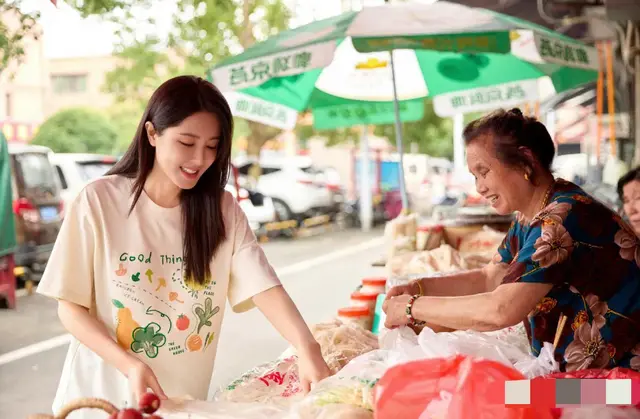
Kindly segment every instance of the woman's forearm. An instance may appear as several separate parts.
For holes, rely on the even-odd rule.
[[[287,341],[299,351],[313,349],[317,349],[319,346],[297,308],[287,292],[282,286],[278,286],[269,289],[253,297],[253,301],[266,318]]]
[[[491,331],[510,326],[504,324],[503,316],[491,293],[482,292],[473,295],[449,297],[434,297],[430,296],[418,298],[413,304],[412,313],[414,318],[451,329],[462,330]]]
[[[99,356],[106,362],[116,368],[122,373],[127,376],[131,368],[141,362],[137,358],[123,350],[110,335],[104,324],[90,314],[86,308],[70,302],[64,301],[59,301],[58,306],[58,314],[61,321],[66,330],[83,344]]]
[[[446,275],[446,276],[425,278],[421,279],[422,287],[425,295],[442,297],[447,296],[462,296],[482,293],[487,291],[487,279],[484,271],[480,269]]]

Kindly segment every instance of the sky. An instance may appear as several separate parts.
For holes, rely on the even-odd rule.
[[[44,37],[44,50],[46,58],[82,57],[86,56],[107,55],[113,51],[114,37],[113,27],[107,22],[103,22],[97,17],[84,19],[74,10],[62,0],[58,0],[57,7],[47,0],[24,0],[23,5],[23,11],[40,10],[41,18],[39,22],[43,29]],[[290,7],[299,3],[297,20],[293,23],[299,22],[306,23],[314,18],[321,18],[330,16],[340,12],[340,5],[343,0],[284,0]],[[166,28],[170,27],[173,14],[176,9],[176,0],[158,0],[163,5],[147,12],[156,18],[157,25],[151,30],[164,33],[168,32]]]
[[[107,55],[112,53],[114,41],[114,34],[112,26],[96,17],[82,19],[78,13],[61,0],[57,1],[57,8],[48,0],[23,0],[23,11],[39,10],[41,14],[40,24],[43,28],[45,57],[51,58],[82,57],[86,56]],[[352,8],[357,9],[364,5],[375,5],[384,3],[384,0],[283,0],[294,11],[293,27],[318,19],[329,17],[340,13],[344,8],[348,9]],[[160,36],[165,35],[170,27],[175,10],[177,0],[156,0],[163,5],[147,12],[156,19],[157,25],[146,30],[155,32]],[[430,3],[438,0],[412,0]],[[145,28],[141,28],[140,32],[144,32]]]

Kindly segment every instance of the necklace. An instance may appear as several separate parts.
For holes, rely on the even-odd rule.
[[[545,193],[544,198],[542,202],[542,204],[538,212],[542,212],[549,204],[549,200],[551,196],[551,193],[556,183],[555,179],[548,188]]]

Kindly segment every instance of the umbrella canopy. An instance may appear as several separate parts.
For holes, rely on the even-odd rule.
[[[421,99],[449,93],[548,77],[557,93],[596,79],[598,64],[597,50],[535,24],[490,11],[442,1],[431,4],[400,3],[365,8],[360,11],[347,13],[280,33],[238,55],[218,63],[211,71],[210,77],[223,92],[233,91],[280,106],[287,111],[313,110],[315,128],[331,128],[361,124],[393,123],[393,90],[389,51],[395,50],[393,54],[401,120],[418,120],[423,116]]]

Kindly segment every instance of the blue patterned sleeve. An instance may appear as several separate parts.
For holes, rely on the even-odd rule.
[[[502,282],[509,283],[517,282],[559,284],[567,281],[568,276],[567,268],[571,267],[571,260],[575,246],[573,235],[570,227],[573,223],[567,222],[567,218],[571,219],[571,204],[566,202],[555,202],[549,206],[547,210],[538,217],[533,220],[526,230],[526,234],[522,234],[518,250]]]
[[[519,225],[517,221],[513,221],[502,243],[498,248],[496,257],[494,258],[494,262],[499,263],[503,263],[510,264],[513,260],[518,251],[517,245],[519,241],[518,239],[518,235],[520,231]]]

